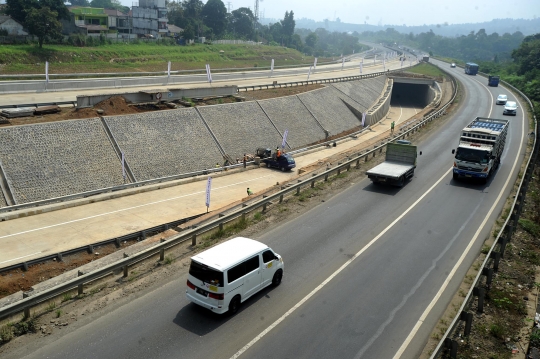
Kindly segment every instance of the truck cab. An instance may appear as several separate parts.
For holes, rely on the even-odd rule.
[[[268,168],[278,168],[282,171],[289,171],[296,167],[295,160],[291,155],[284,153],[277,157],[275,152],[272,156],[262,159],[262,162],[265,163]]]

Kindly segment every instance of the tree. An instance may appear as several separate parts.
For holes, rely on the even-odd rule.
[[[242,7],[238,9],[231,12],[231,23],[230,21],[231,32],[236,36],[244,38],[251,39],[253,35],[253,26],[254,16],[252,12],[249,8]]]
[[[186,25],[182,33],[182,37],[186,40],[190,40],[195,38],[195,31],[194,27],[190,24]]]
[[[27,28],[30,34],[34,35],[38,38],[39,48],[42,48],[44,40],[61,37],[61,31],[62,27],[61,23],[57,19],[59,14],[55,11],[53,11],[48,7],[44,7],[40,9],[32,8],[26,17]]]
[[[186,19],[190,19],[196,22],[200,21],[203,5],[202,1],[198,0],[186,0],[181,4],[184,9]]]
[[[313,48],[314,48],[316,44],[318,39],[316,34],[314,32],[310,32],[310,33],[305,39],[305,44],[310,47]]]
[[[47,8],[51,11],[56,12],[59,19],[64,19],[69,20],[70,16],[67,8],[62,0],[7,0],[6,5],[7,3],[6,16],[7,14],[27,28],[31,25],[28,22],[27,15],[33,10],[39,10]]]
[[[512,53],[512,57],[519,65],[518,75],[523,75],[529,72],[540,72],[540,34],[537,34],[525,37],[519,48],[515,49]]]
[[[286,12],[283,20],[280,21],[283,30],[282,31],[284,36],[286,36],[290,38],[294,33],[295,25],[294,14],[292,10],[290,12]]]
[[[8,15],[15,20],[20,23],[24,26],[27,13],[28,10],[35,8],[39,8],[39,4],[38,0],[7,0],[6,4],[7,6],[5,11],[6,15]]]
[[[187,25],[186,24],[184,16],[184,10],[180,3],[174,2],[169,2],[167,5],[168,10],[167,14],[168,20],[169,23],[180,27],[183,28]]]
[[[221,0],[209,0],[203,7],[201,13],[202,18],[205,25],[211,28],[216,36],[221,36],[224,32],[226,28],[227,22],[227,12],[226,8],[224,4]]]

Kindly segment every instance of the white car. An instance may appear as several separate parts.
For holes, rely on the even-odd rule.
[[[456,66],[456,64],[455,63],[451,63],[451,68],[455,68]]]
[[[507,95],[504,95],[502,94],[498,96],[496,102],[497,105],[502,104],[500,105],[505,105],[507,102]]]
[[[503,115],[512,115],[516,116],[518,107],[516,102],[511,101],[507,101],[504,108]]]

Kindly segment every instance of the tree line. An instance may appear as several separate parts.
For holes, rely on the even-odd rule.
[[[483,61],[507,62],[512,60],[512,51],[518,47],[524,39],[524,35],[518,31],[512,34],[508,33],[501,35],[495,32],[491,34],[487,34],[484,28],[476,32],[472,31],[467,35],[455,37],[446,37],[435,34],[432,30],[415,35],[412,33],[406,34],[398,32],[392,28],[389,28],[384,31],[372,32],[364,32],[358,35],[360,38],[377,42],[394,43],[415,47],[439,56],[463,59],[468,62],[472,61],[476,62]]]
[[[223,0],[208,0],[205,4],[200,0],[184,0],[180,2],[171,2],[167,3],[168,11],[168,22],[183,29],[183,38],[192,39],[198,37],[205,37],[209,39],[239,39],[265,42],[295,47],[301,40],[299,36],[294,36],[295,23],[293,11],[286,11],[283,19],[273,24],[264,26],[259,23],[257,17],[250,8],[241,7],[228,13]]]

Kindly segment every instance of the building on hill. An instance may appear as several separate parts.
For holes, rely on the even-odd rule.
[[[142,37],[151,35],[155,38],[166,36],[168,32],[167,8],[164,0],[139,0],[139,2],[134,4],[138,5],[132,7],[132,19],[133,33],[137,34]]]
[[[113,30],[123,34],[128,34],[132,32],[132,18],[127,14],[125,14],[120,11],[116,9],[104,9],[104,11],[108,16],[108,24],[109,30]]]
[[[176,37],[174,38],[181,36],[183,29],[177,26],[170,24],[168,24],[168,36],[172,37]]]
[[[108,15],[103,8],[81,7],[75,6],[73,7],[69,7],[68,9],[72,15],[72,19],[76,27],[83,30],[86,35],[96,34],[100,34],[103,32],[108,32],[109,28],[108,23]]]
[[[24,31],[23,25],[22,25],[15,20],[10,17],[11,16],[0,15],[0,29],[7,31],[8,35],[11,36],[21,35],[24,36],[28,35],[28,32]]]

